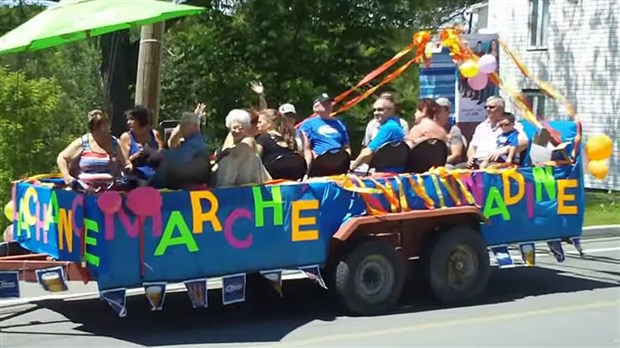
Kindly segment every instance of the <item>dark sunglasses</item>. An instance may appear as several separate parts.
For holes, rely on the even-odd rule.
[[[373,108],[373,111],[382,112],[386,109],[381,107],[379,108]]]
[[[485,108],[486,109],[494,109],[497,107],[495,105],[489,106],[490,105],[486,105]]]

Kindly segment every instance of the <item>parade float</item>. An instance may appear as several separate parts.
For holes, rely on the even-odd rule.
[[[500,80],[498,73],[483,68],[479,57],[463,46],[459,29],[443,29],[435,42],[428,31],[414,34],[413,43],[333,101],[342,105],[336,112],[345,111],[391,81],[411,65],[428,62],[434,44],[448,48],[462,75],[476,80],[471,87],[481,87],[480,78],[496,84],[510,96],[523,111],[525,132],[532,141],[544,131],[557,143],[564,144],[560,155],[543,162],[528,161],[524,166],[500,166],[479,170],[432,168],[423,173],[376,173],[365,176],[350,174],[317,178],[302,182],[276,181],[261,185],[195,190],[157,190],[146,186],[126,192],[81,193],[65,189],[62,179],[50,173],[15,181],[11,201],[4,212],[13,223],[14,241],[37,256],[37,260],[21,255],[2,259],[2,273],[39,282],[48,292],[66,291],[68,279],[97,282],[102,299],[110,304],[121,317],[126,315],[125,297],[128,289],[143,287],[154,311],[163,308],[167,284],[184,282],[193,307],[207,307],[207,279],[221,276],[223,304],[242,302],[245,297],[247,273],[261,275],[278,290],[282,289],[283,270],[299,270],[322,286],[337,292],[346,308],[353,313],[368,314],[384,312],[396,303],[413,272],[422,272],[434,296],[443,303],[457,303],[482,295],[490,272],[489,249],[499,268],[535,265],[535,242],[545,242],[559,263],[565,259],[563,243],[570,243],[581,252],[580,242],[585,210],[584,167],[601,179],[606,175],[605,160],[610,156],[611,142],[604,136],[589,138],[585,152],[582,145],[581,127],[572,108],[566,108],[573,121],[540,122],[520,94]],[[411,51],[414,57],[373,87],[346,101],[348,96],[383,73]],[[511,55],[527,77],[533,78],[550,96],[563,101],[551,87],[535,78]],[[512,247],[519,250],[521,257],[515,258]]]

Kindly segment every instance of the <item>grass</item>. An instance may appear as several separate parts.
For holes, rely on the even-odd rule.
[[[584,226],[601,225],[620,224],[620,191],[587,190],[586,193],[586,205]]]

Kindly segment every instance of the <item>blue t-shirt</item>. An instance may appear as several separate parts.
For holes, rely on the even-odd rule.
[[[497,138],[496,145],[498,149],[507,146],[514,147],[518,147],[519,143],[518,137],[519,133],[516,129],[511,129],[513,130],[500,134]],[[498,162],[505,162],[508,155],[504,153],[498,160]],[[513,162],[518,163],[519,161],[519,153],[515,153],[513,160]]]
[[[368,149],[375,152],[384,145],[388,143],[398,142],[402,142],[404,139],[404,133],[399,120],[400,119],[391,117],[387,119],[384,123],[379,126],[378,132],[376,136],[368,145]]]
[[[335,149],[339,149],[350,143],[346,127],[343,122],[335,118],[325,119],[321,117],[314,117],[304,122],[300,128],[302,132],[306,135],[310,143],[310,147],[317,155],[321,155],[326,152]]]

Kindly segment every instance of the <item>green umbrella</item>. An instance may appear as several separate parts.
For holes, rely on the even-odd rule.
[[[133,27],[140,26],[179,17],[201,13],[205,8],[154,0],[62,0],[59,4],[45,10],[15,29],[0,38],[0,54],[27,51],[34,51]]]

